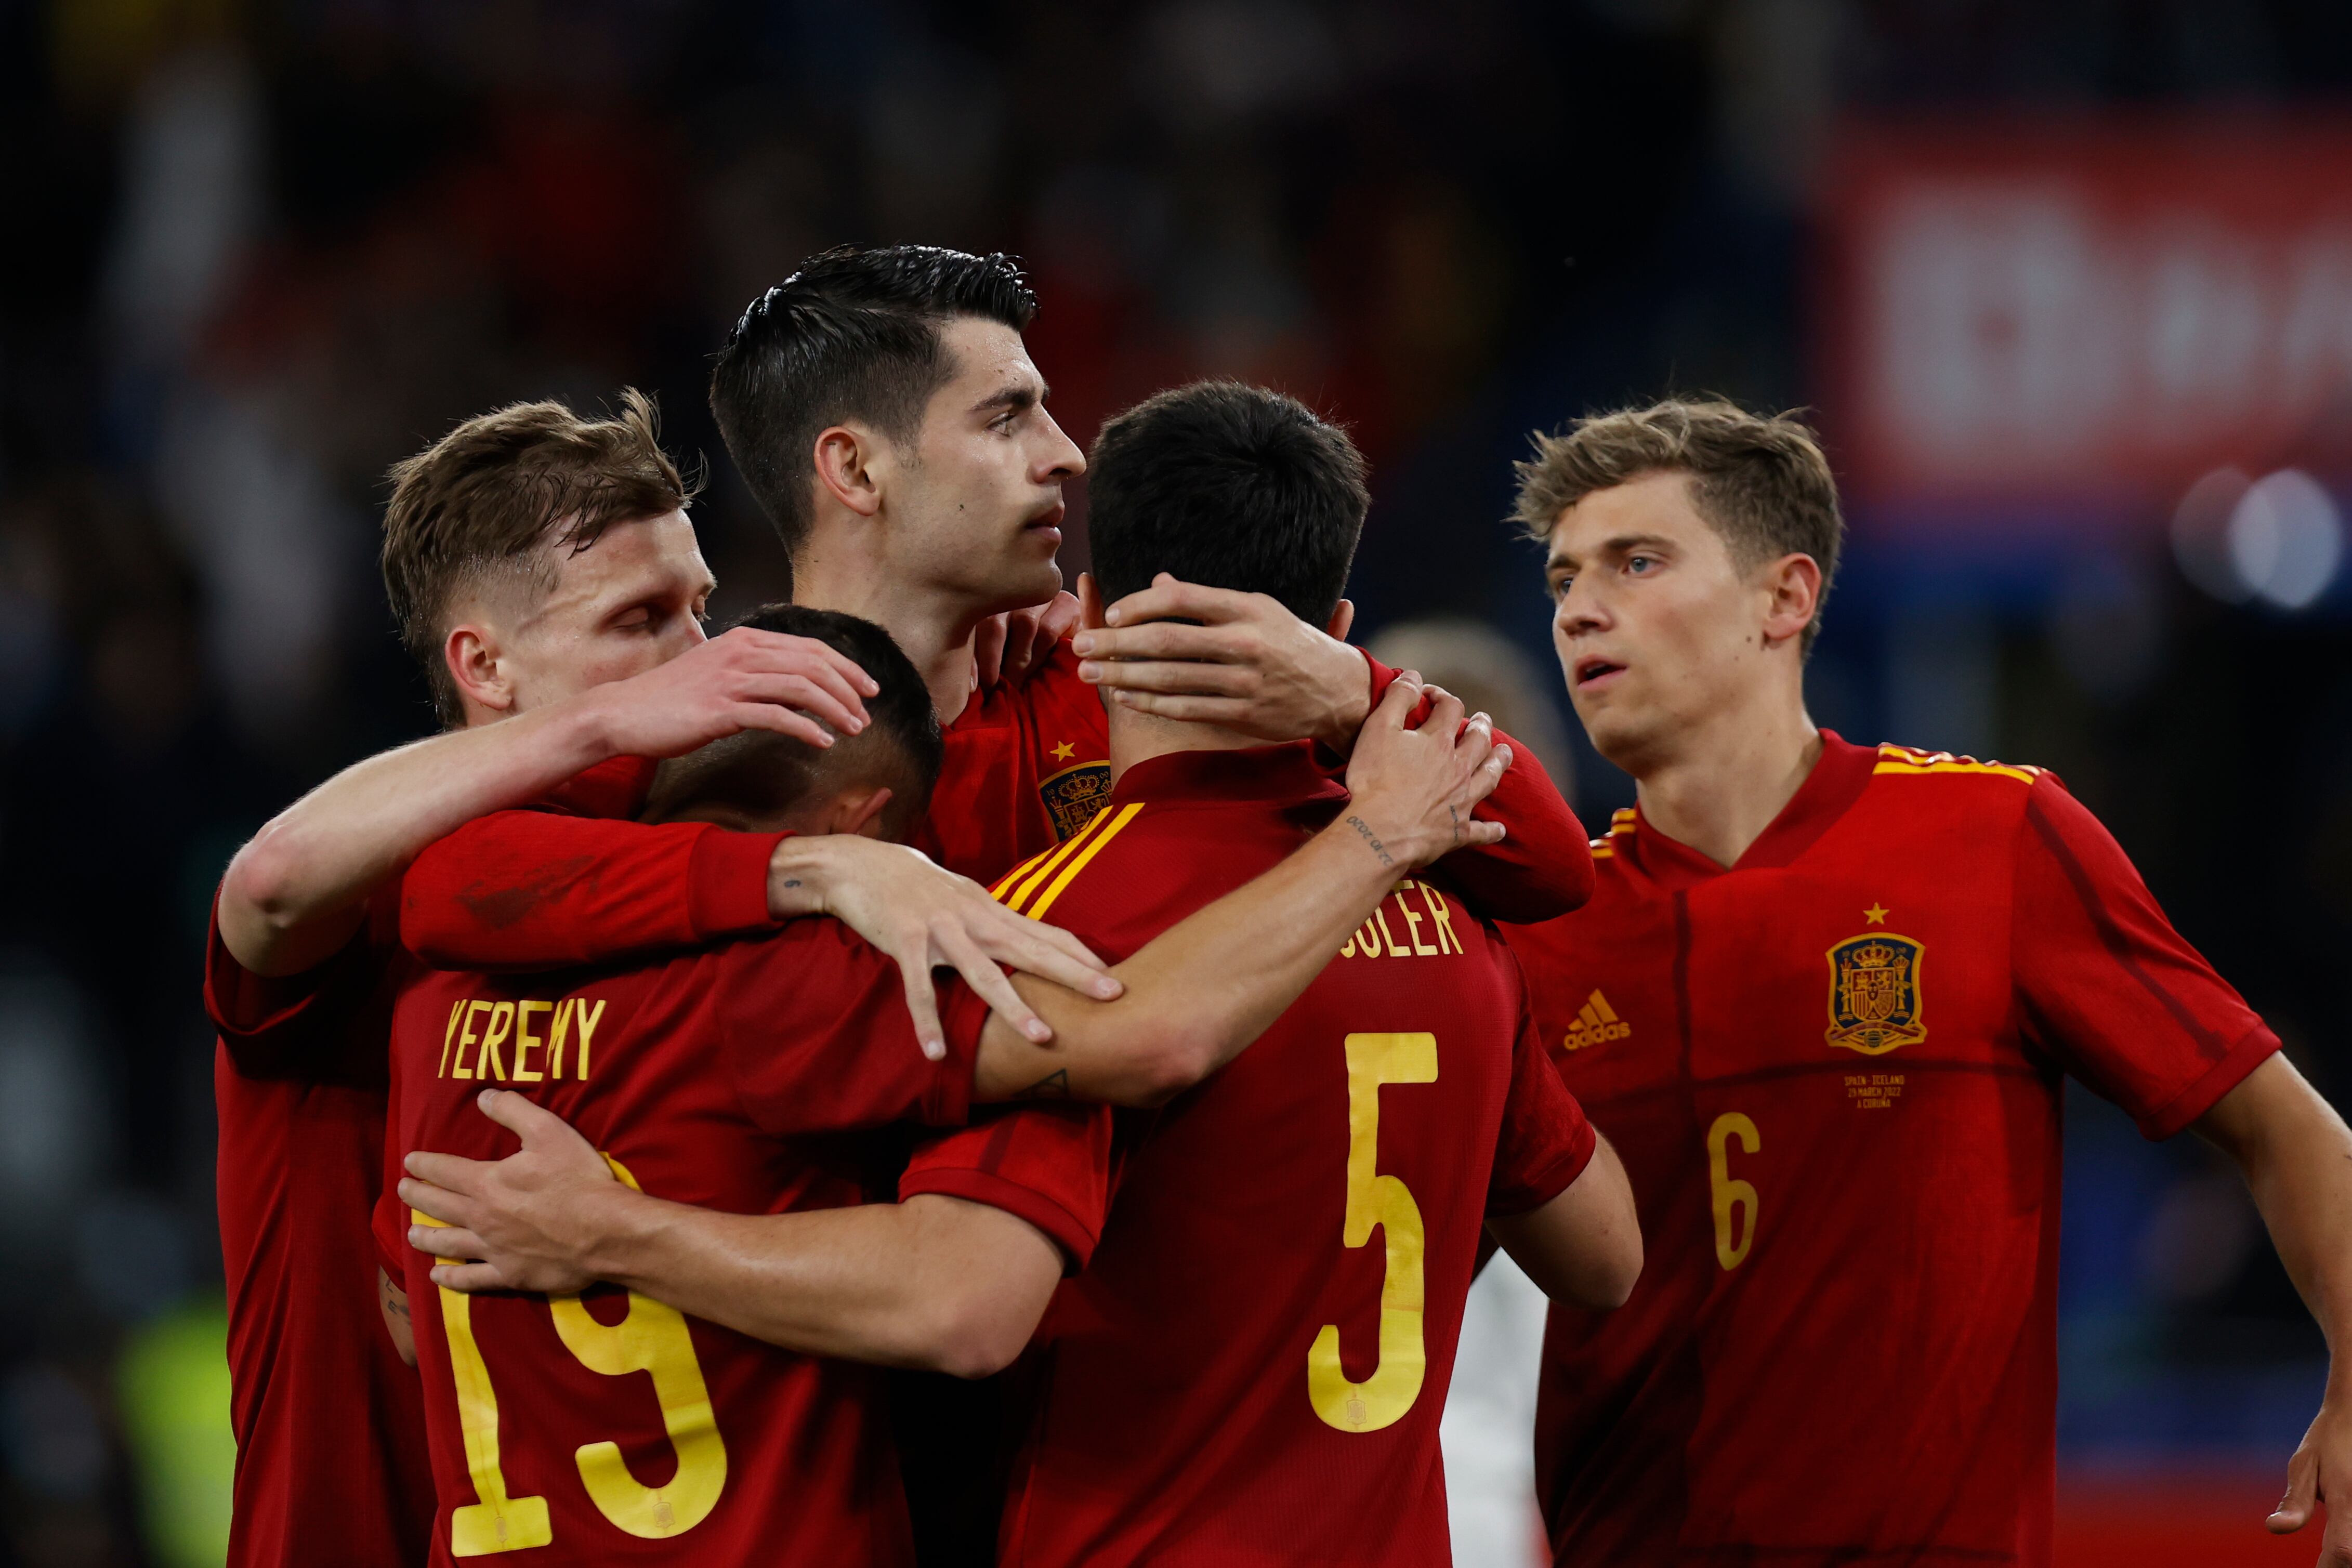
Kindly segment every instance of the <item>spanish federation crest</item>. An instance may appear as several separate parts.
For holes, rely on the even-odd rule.
[[[1039,786],[1041,799],[1052,820],[1058,841],[1066,841],[1086,827],[1108,800],[1111,789],[1111,772],[1108,761],[1096,761],[1067,768],[1044,779]]]
[[[1906,936],[1874,932],[1850,938],[1828,949],[1826,956],[1831,971],[1827,1043],[1868,1055],[1884,1054],[1925,1039],[1920,978],[1924,945]]]

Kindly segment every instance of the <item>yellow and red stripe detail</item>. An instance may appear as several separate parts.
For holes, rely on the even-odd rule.
[[[1023,866],[1000,884],[995,896],[1015,912],[1040,919],[1087,863],[1144,809],[1144,802],[1133,802],[1115,810],[1100,812],[1084,830],[1056,850]]]
[[[2035,767],[1985,761],[1948,752],[1931,752],[1889,744],[1882,744],[1874,775],[1916,776],[1935,775],[1990,775],[2031,784],[2044,771]]]

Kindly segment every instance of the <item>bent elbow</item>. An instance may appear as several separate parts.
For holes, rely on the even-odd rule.
[[[220,893],[222,902],[242,905],[254,921],[271,934],[281,934],[293,925],[292,907],[296,900],[296,857],[285,852],[273,824],[266,827],[235,854],[224,874]]]
[[[1035,1328],[1035,1314],[1024,1318],[1008,1303],[977,1293],[969,1299],[950,1303],[930,1335],[921,1358],[926,1369],[969,1381],[985,1378],[1005,1370],[1021,1355]]]
[[[1221,1060],[1213,1041],[1198,1039],[1180,1029],[1140,1042],[1133,1061],[1129,1090],[1116,1098],[1118,1103],[1143,1109],[1159,1109],[1201,1083],[1213,1071]]]
[[[1639,1281],[1644,1263],[1643,1247],[1636,1232],[1625,1243],[1612,1248],[1580,1282],[1580,1305],[1595,1311],[1612,1311],[1626,1304]]]

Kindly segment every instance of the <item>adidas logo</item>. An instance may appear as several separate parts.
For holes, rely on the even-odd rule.
[[[1566,1050],[1574,1051],[1628,1037],[1632,1027],[1621,1019],[1597,988],[1591,994],[1567,1032],[1563,1042]]]

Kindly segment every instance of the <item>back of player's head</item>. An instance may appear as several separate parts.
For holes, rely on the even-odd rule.
[[[867,673],[880,689],[863,700],[869,726],[856,736],[840,736],[825,749],[770,730],[745,730],[660,765],[644,814],[651,820],[673,820],[693,808],[764,823],[851,787],[888,787],[893,792],[879,821],[885,838],[904,842],[924,817],[945,751],[942,731],[921,674],[882,627],[843,612],[774,603],[744,615],[731,624],[820,641],[845,654]]]
[[[915,441],[930,395],[955,373],[940,329],[956,316],[979,317],[1025,331],[1038,304],[1015,262],[1000,253],[982,257],[939,246],[897,246],[878,248],[837,247],[815,256],[750,305],[729,336],[714,369],[709,400],[719,428],[745,480],[791,552],[802,547],[814,522],[814,438],[826,428],[847,420],[860,420],[897,444]]]
[[[427,673],[437,713],[446,724],[464,721],[457,691],[443,656],[442,643],[468,592],[495,582],[542,595],[553,586],[554,551],[587,549],[613,525],[663,517],[689,504],[695,489],[659,445],[653,403],[635,388],[623,390],[619,413],[602,420],[583,419],[559,402],[520,402],[465,421],[419,454],[393,465],[381,559],[386,591],[405,646]]]
[[[1834,479],[1816,433],[1792,415],[1759,415],[1726,400],[1670,398],[1646,406],[1587,416],[1556,435],[1535,435],[1533,458],[1517,465],[1519,484],[1514,518],[1538,542],[1548,542],[1564,510],[1589,495],[1654,473],[1685,473],[1696,511],[1721,535],[1743,570],[1795,552],[1811,556],[1822,570],[1822,586],[1813,620],[1801,634],[1801,649],[1810,652],[1838,562],[1844,530]]]
[[[1162,570],[1188,582],[1270,595],[1310,625],[1325,624],[1339,601],[1369,506],[1364,460],[1346,434],[1290,397],[1265,389],[1226,381],[1205,381],[1163,392],[1108,421],[1088,458],[1088,530],[1094,573],[1106,603],[1144,588]]]

